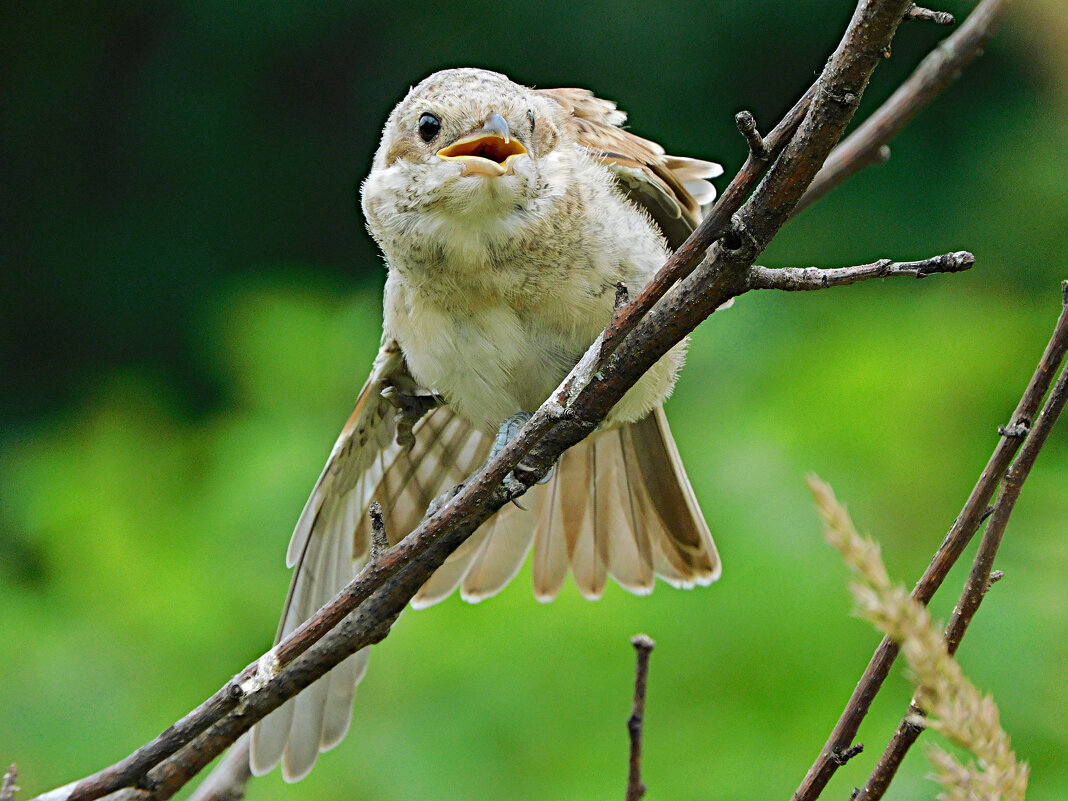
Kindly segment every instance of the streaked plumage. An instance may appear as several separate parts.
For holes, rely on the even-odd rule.
[[[528,89],[488,71],[466,69],[437,72],[415,87],[391,114],[362,194],[366,223],[388,261],[382,350],[294,531],[286,561],[296,570],[278,633],[281,638],[333,597],[367,561],[370,532],[367,508],[372,499],[382,503],[388,535],[396,542],[418,524],[431,500],[472,473],[488,456],[499,423],[512,414],[537,408],[611,318],[617,281],[640,289],[700,219],[700,206],[713,200],[718,164],[667,155],[660,146],[621,129],[626,114],[583,89]],[[527,494],[523,509],[509,505],[492,517],[439,568],[411,603],[417,608],[434,604],[458,589],[464,599],[477,602],[498,592],[513,578],[532,548],[534,592],[539,601],[553,600],[570,572],[583,597],[600,598],[608,577],[635,594],[652,592],[655,575],[680,588],[710,583],[720,575],[718,555],[676,451],[661,405],[673,386],[684,357],[685,342],[663,357],[616,406],[599,431],[563,455],[550,481]],[[285,778],[293,782],[309,772],[319,752],[338,743],[350,723],[353,688],[367,666],[365,649],[260,723],[253,732],[252,768],[262,774],[281,761]],[[445,401],[416,424],[414,445],[398,445],[394,408],[381,393],[390,385],[407,394],[435,393]]]

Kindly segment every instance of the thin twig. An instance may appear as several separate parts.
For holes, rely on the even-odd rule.
[[[636,667],[632,713],[627,722],[630,744],[629,768],[626,801],[640,801],[647,789],[641,778],[641,761],[645,700],[647,687],[648,669],[650,655],[655,646],[655,642],[645,634],[637,634],[630,640],[636,651]]]
[[[955,653],[969,625],[991,585],[1002,577],[1001,571],[992,571],[993,563],[1020,491],[1068,398],[1068,366],[1065,366],[1045,405],[1019,454],[1005,475],[1000,492],[977,552],[968,578],[945,633],[946,646],[950,656]],[[867,781],[855,797],[857,801],[877,801],[882,798],[905,756],[923,730],[911,721],[925,713],[920,707],[912,703]],[[1062,329],[1068,329],[1068,303],[1058,321],[1054,336]]]
[[[833,286],[841,286],[875,278],[904,276],[922,278],[935,273],[957,272],[969,269],[974,264],[975,258],[970,252],[960,251],[912,262],[896,262],[886,259],[864,265],[842,268],[821,269],[816,267],[771,269],[756,265],[751,268],[749,274],[749,288],[754,289],[773,289],[791,291],[803,291],[824,289]]]
[[[913,3],[906,13],[906,19],[913,20],[929,21],[939,25],[955,25],[955,20],[953,14],[942,11],[935,11],[918,5]]]
[[[963,509],[913,591],[912,597],[926,605],[987,515],[987,504],[1020,447],[1021,441],[1018,437],[1002,435]],[[794,795],[794,801],[811,801],[817,798],[837,768],[834,756],[850,746],[861,723],[898,653],[898,646],[887,636],[878,646],[824,747]],[[1062,312],[1046,349],[1010,421],[1010,426],[1029,425],[1036,415],[1068,347],[1068,306]]]
[[[758,131],[755,119],[752,113],[747,110],[736,113],[735,119],[738,129],[746,139],[750,150],[750,155],[754,160],[765,161],[769,158],[768,147]]]
[[[981,52],[1004,18],[1009,0],[984,0],[955,32],[927,55],[908,79],[862,124],[834,150],[796,208],[796,214],[861,169],[886,160],[889,154],[886,144],[938,95],[959,77],[962,70]]]

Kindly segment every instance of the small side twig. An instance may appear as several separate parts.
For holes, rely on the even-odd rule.
[[[372,522],[371,529],[371,538],[369,550],[369,558],[372,563],[377,563],[389,549],[390,545],[383,516],[381,504],[377,501],[371,501],[368,512]]]
[[[18,772],[16,764],[12,763],[5,771],[0,789],[0,801],[14,801],[16,792],[20,789],[16,783]]]
[[[644,795],[647,789],[641,778],[641,757],[645,699],[647,687],[648,668],[650,655],[655,646],[655,642],[645,634],[639,634],[632,637],[631,642],[637,652],[633,705],[627,724],[630,740],[629,768],[626,801],[639,801]]]
[[[864,743],[858,743],[842,751],[836,753],[832,755],[832,759],[840,766],[844,766],[847,762],[864,751]]]
[[[738,129],[747,140],[752,158],[759,161],[766,161],[769,157],[770,153],[766,143],[758,131],[755,119],[752,113],[747,110],[743,110],[735,115],[735,119]]]
[[[919,261],[900,262],[884,259],[868,264],[842,268],[821,269],[816,267],[771,269],[757,265],[750,267],[748,287],[752,289],[773,289],[789,291],[803,291],[824,289],[833,286],[841,286],[875,278],[902,276],[922,278],[935,273],[961,272],[974,266],[975,256],[967,251],[958,251]]]
[[[934,22],[936,24],[950,26],[955,24],[955,17],[950,13],[942,11],[935,11],[918,5],[913,3],[906,13],[905,19],[910,20],[917,20]]]

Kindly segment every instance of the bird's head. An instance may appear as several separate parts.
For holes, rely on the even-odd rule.
[[[439,213],[456,216],[505,216],[517,210],[531,210],[541,196],[561,190],[566,178],[568,159],[575,156],[574,139],[566,125],[567,111],[559,104],[499,74],[479,69],[449,69],[431,75],[409,91],[389,116],[370,174],[362,187],[364,209],[370,222],[381,213]]]

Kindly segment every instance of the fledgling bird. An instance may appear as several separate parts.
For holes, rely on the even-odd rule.
[[[383,345],[355,406],[300,517],[288,548],[287,563],[296,569],[277,636],[284,637],[335,595],[367,563],[370,539],[369,502],[380,501],[388,534],[396,542],[419,523],[429,503],[446,488],[463,481],[487,459],[502,421],[541,405],[612,318],[617,282],[641,289],[695,226],[716,191],[707,180],[723,172],[715,163],[667,155],[660,146],[621,129],[626,114],[583,89],[530,89],[484,69],[450,69],[433,74],[414,87],[390,114],[361,197],[368,228],[387,259]],[[601,597],[608,576],[637,595],[651,593],[656,575],[678,588],[709,584],[720,575],[719,557],[684,470],[662,408],[683,363],[685,342],[667,353],[619,402],[597,432],[564,454],[548,482],[531,490],[524,501],[530,511],[509,505],[494,515],[439,568],[411,602],[417,609],[439,602],[459,587],[464,600],[478,601],[497,593],[515,576],[533,545],[533,591],[540,602],[555,598],[569,569],[580,592],[589,600]],[[282,761],[284,779],[294,782],[309,772],[319,753],[338,744],[350,725],[354,690],[367,665],[365,648],[259,723],[252,734],[251,768],[263,774]],[[406,433],[388,396],[435,397],[442,401]]]

